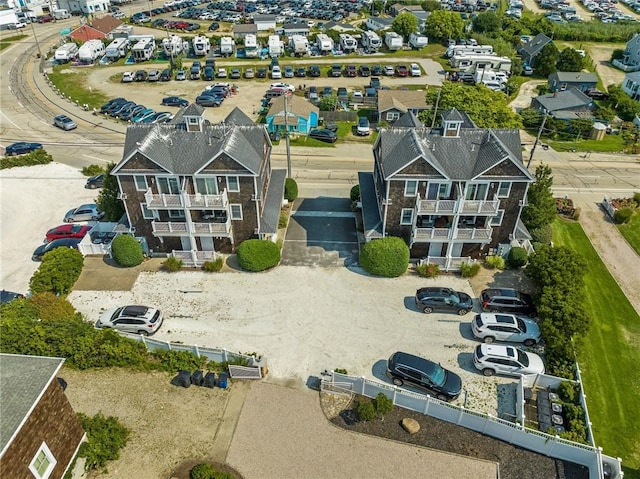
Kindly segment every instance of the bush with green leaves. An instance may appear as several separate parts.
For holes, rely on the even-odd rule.
[[[119,451],[125,447],[128,441],[130,433],[129,429],[112,416],[105,417],[101,412],[92,417],[90,417],[82,413],[78,413],[78,417],[87,436],[87,441],[80,446],[79,452],[79,456],[86,459],[85,467],[85,471],[90,471],[96,469],[105,467],[108,461],[117,460],[120,456]]]
[[[141,264],[144,259],[144,257],[141,244],[133,236],[126,234],[115,236],[111,244],[111,253],[112,257],[120,266],[127,267],[132,267]]]
[[[551,225],[547,224],[540,227],[531,229],[530,232],[533,242],[540,243],[548,245],[552,242],[553,236],[553,230]]]
[[[380,392],[372,401],[374,408],[376,412],[377,416],[382,417],[390,413],[393,409],[393,400],[388,397],[383,393]]]
[[[361,197],[360,189],[360,185],[355,185],[351,188],[350,193],[350,198],[351,202],[355,202],[360,201]]]
[[[207,272],[219,272],[222,268],[224,265],[224,261],[222,257],[218,256],[214,261],[207,261],[203,263],[202,269]]]
[[[278,265],[281,259],[281,254],[277,244],[267,240],[251,239],[242,242],[237,249],[237,256],[239,264],[243,270],[258,272],[266,270]]]
[[[16,167],[31,166],[50,163],[53,161],[53,157],[43,149],[39,149],[29,152],[31,153],[15,156],[5,156],[0,159],[0,169],[4,169]]]
[[[429,278],[433,278],[437,277],[440,273],[440,269],[437,264],[429,263],[424,263],[416,265],[416,270],[419,275],[423,277]]]
[[[84,262],[84,257],[78,250],[71,248],[55,248],[44,255],[40,266],[33,275],[30,280],[30,288],[33,293],[37,293],[50,292],[57,295],[66,295],[71,291],[73,286],[81,274]]]
[[[558,394],[560,398],[563,402],[579,404],[579,389],[580,387],[578,383],[574,383],[570,381],[563,381],[558,388]]]
[[[193,467],[190,472],[190,479],[235,479],[234,475],[229,473],[223,472],[216,470],[214,466],[210,464],[202,463]]]
[[[480,264],[476,262],[470,263],[472,262],[463,262],[460,266],[460,273],[463,278],[470,278],[474,277],[479,273],[480,269]]]
[[[182,370],[191,370],[204,369],[207,363],[207,359],[204,355],[199,357],[187,351],[179,351],[171,350],[167,351],[161,350],[156,350],[151,353],[154,358],[159,362],[161,369],[173,373]]]
[[[634,193],[633,199],[637,206],[638,207],[640,207],[640,192],[635,192],[637,193]]]
[[[291,202],[295,201],[298,196],[298,186],[296,181],[292,178],[286,178],[285,183],[284,194],[284,198]]]
[[[93,164],[88,166],[83,167],[81,171],[84,176],[90,176],[88,177],[96,176],[105,172],[105,168],[99,165]]]
[[[628,223],[633,215],[634,211],[630,208],[622,208],[615,211],[613,221],[617,224],[623,224]]]
[[[371,400],[364,398],[362,398],[356,403],[355,410],[358,416],[361,421],[369,421],[379,417],[383,417],[392,411],[393,407],[393,400],[389,398],[383,393],[379,392],[375,398]]]
[[[524,248],[520,247],[512,247],[508,254],[507,262],[510,268],[517,269],[527,264],[528,256],[527,252]]]
[[[376,411],[374,406],[372,402],[367,399],[362,398],[356,403],[355,410],[359,419],[366,422],[375,419],[376,415]]]
[[[181,270],[183,266],[183,260],[174,256],[169,256],[162,264],[162,269],[168,272],[176,272]]]
[[[289,217],[288,213],[284,210],[281,210],[279,217],[278,224],[278,228],[281,229],[286,228],[288,223]]]
[[[494,256],[487,256],[485,260],[485,263],[488,269],[494,269],[503,270],[505,267],[505,261],[503,257],[496,255],[492,255]]]
[[[396,237],[385,237],[387,238],[378,239],[365,243],[361,250],[359,261],[361,266],[368,272],[374,275],[386,277],[398,277],[404,274],[408,268],[410,253],[408,246],[402,238]]]

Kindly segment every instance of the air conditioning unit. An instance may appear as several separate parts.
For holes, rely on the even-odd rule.
[[[526,206],[526,201],[524,200],[519,200],[519,207],[523,207]]]
[[[127,198],[127,194],[125,193],[119,193],[117,197],[118,199],[122,200],[126,200]]]

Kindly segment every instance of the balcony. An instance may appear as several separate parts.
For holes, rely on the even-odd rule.
[[[492,228],[459,228],[454,230],[453,228],[413,228],[412,243],[431,242],[441,242],[453,240],[459,240],[469,242],[475,242],[483,243],[491,241]]]
[[[180,250],[173,250],[170,255],[183,261],[184,266],[197,267],[201,267],[205,262],[210,261],[215,261],[218,255],[215,251],[202,251],[192,250],[188,251]]]
[[[184,222],[166,222],[152,221],[152,227],[154,236],[184,236],[188,235],[201,236],[232,237],[230,218],[223,222],[196,222],[190,223]]]
[[[186,222],[164,222],[152,221],[152,227],[154,236],[182,236],[187,235],[188,231]]]
[[[153,194],[149,188],[145,193],[145,200],[148,209],[179,209],[183,208],[194,209],[226,209],[228,205],[227,193],[225,189],[221,195],[188,194],[184,191],[177,194]]]
[[[489,215],[494,216],[498,214],[498,211],[500,202],[495,195],[493,200],[463,200],[461,203],[461,208],[459,209],[459,213],[467,215]]]
[[[457,200],[421,200],[418,196],[416,203],[416,208],[417,214],[454,214],[457,210]]]
[[[231,236],[231,222],[229,218],[224,222],[194,222],[192,234],[200,236]]]
[[[461,199],[435,200],[423,200],[418,197],[416,201],[416,215],[452,214],[481,215],[493,216],[497,215],[500,202],[495,195],[493,200],[465,200]]]

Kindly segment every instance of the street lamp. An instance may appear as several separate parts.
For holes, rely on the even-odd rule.
[[[42,58],[42,54],[39,42],[37,38],[37,37],[33,23],[33,21],[29,22],[31,26],[32,32],[33,33],[38,52],[38,53],[37,57],[40,59]],[[40,70],[41,72],[41,67],[42,63],[40,63]]]

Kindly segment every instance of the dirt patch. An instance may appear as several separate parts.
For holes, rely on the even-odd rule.
[[[148,259],[136,267],[127,268],[119,266],[116,262],[107,256],[88,256],[84,258],[84,264],[82,272],[79,278],[74,286],[74,290],[83,291],[130,291],[136,280],[140,272],[155,272],[160,270],[162,263],[165,259],[161,258]]]

